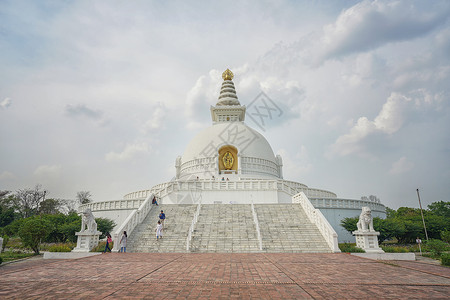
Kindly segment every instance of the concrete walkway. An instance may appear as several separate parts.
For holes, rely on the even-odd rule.
[[[398,261],[380,262],[352,256],[344,253],[340,254],[212,254],[150,253],[114,253],[74,260],[32,260],[0,266],[0,298],[55,299],[154,299],[227,299],[231,298],[248,299],[373,299],[387,298],[404,299],[448,298],[450,294],[450,268],[415,261]]]

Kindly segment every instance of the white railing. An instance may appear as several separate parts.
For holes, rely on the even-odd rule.
[[[191,222],[190,229],[189,227],[188,235],[186,241],[186,251],[188,251],[190,250],[190,246],[192,239],[192,233],[194,232],[196,223],[197,223],[201,208],[201,202],[199,202],[197,206],[197,209],[193,217],[193,219]]]
[[[204,191],[219,190],[277,190],[285,192],[290,195],[293,196],[300,192],[304,192],[309,197],[313,197],[317,198],[321,197],[326,198],[336,198],[336,194],[325,190],[310,188],[303,184],[290,181],[274,179],[261,179],[255,180],[249,179],[233,181],[226,181],[206,179],[207,180],[202,179],[198,180],[188,180],[180,181],[180,180],[163,183],[155,186],[148,190],[143,190],[127,194],[123,198],[127,200],[138,199],[142,199],[152,193],[161,198],[173,192],[184,191],[188,191],[192,189],[200,189]]]
[[[329,198],[324,198],[308,197],[308,198],[315,208],[321,208],[325,209],[330,208],[337,208],[356,209],[360,210],[362,207],[366,206],[370,207],[372,211],[382,212],[385,213],[386,209],[384,205],[380,203],[378,203],[371,201],[359,200],[355,199]]]
[[[89,203],[80,205],[78,209],[79,212],[86,211],[84,210],[89,209],[92,211],[97,211],[116,210],[120,210],[135,209],[139,208],[142,203],[145,199],[146,198],[142,199],[136,199],[116,200],[96,202]]]
[[[333,252],[341,252],[338,246],[337,233],[332,227],[323,215],[320,210],[315,208],[311,203],[307,197],[302,191],[292,197],[292,203],[299,203],[304,210],[310,221],[316,225],[330,247]]]
[[[257,236],[259,244],[259,250],[262,251],[263,249],[262,245],[262,241],[259,224],[258,218],[256,212],[254,208],[254,205],[252,201],[251,206],[253,218],[254,221],[257,234]]]
[[[140,224],[145,218],[152,208],[153,206],[152,204],[153,194],[150,194],[140,206],[137,210],[134,210],[118,228],[113,234],[114,245],[112,251],[113,252],[118,252],[120,249],[120,240],[124,231],[127,231],[127,235],[130,236],[130,235],[138,224]]]

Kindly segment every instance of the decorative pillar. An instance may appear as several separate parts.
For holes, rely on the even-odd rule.
[[[237,155],[238,159],[238,163],[237,174],[242,174],[242,157],[240,151]]]
[[[379,247],[378,242],[378,237],[380,234],[380,232],[376,232],[373,227],[373,220],[370,207],[362,207],[362,211],[360,215],[359,220],[357,224],[357,230],[352,232],[356,239],[356,247],[363,249],[367,253],[384,253],[384,251]]]
[[[99,237],[102,233],[97,230],[97,224],[93,215],[90,209],[86,209],[82,214],[82,220],[81,231],[74,234],[77,236],[77,246],[71,252],[89,252],[95,247],[99,244]]]

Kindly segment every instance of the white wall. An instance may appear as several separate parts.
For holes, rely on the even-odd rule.
[[[93,211],[93,213],[94,217],[99,218],[108,218],[112,220],[116,223],[116,225],[112,231],[113,233],[116,229],[116,228],[122,224],[128,216],[133,210],[134,209],[131,209],[127,210],[113,210]]]

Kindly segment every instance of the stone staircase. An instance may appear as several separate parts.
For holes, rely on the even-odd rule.
[[[260,252],[259,247],[256,230],[250,205],[238,204],[210,204],[203,205],[194,231],[191,246],[191,252]]]
[[[186,252],[186,242],[187,234],[197,207],[196,205],[160,205],[152,208],[152,209],[142,223],[136,226],[129,238],[127,246],[127,252]],[[166,215],[165,226],[163,232],[163,238],[156,242],[156,234],[155,230],[159,217],[160,210],[163,210]]]
[[[258,204],[254,205],[258,217],[263,248],[260,252],[256,229],[250,204],[204,204],[201,208],[197,223],[195,226],[190,247],[190,252],[233,252],[238,253],[269,252],[326,253],[332,251],[315,225],[310,222],[302,208],[299,204]],[[186,252],[186,239],[197,205],[160,205],[152,209],[144,221],[137,226],[129,238],[127,252]],[[166,222],[162,240],[156,241],[155,230],[161,208],[166,214]]]
[[[290,252],[305,253],[327,253],[331,252],[330,248],[316,226],[310,222],[303,209],[299,204],[260,204],[254,206],[258,217],[264,252],[281,252],[286,253]]]

